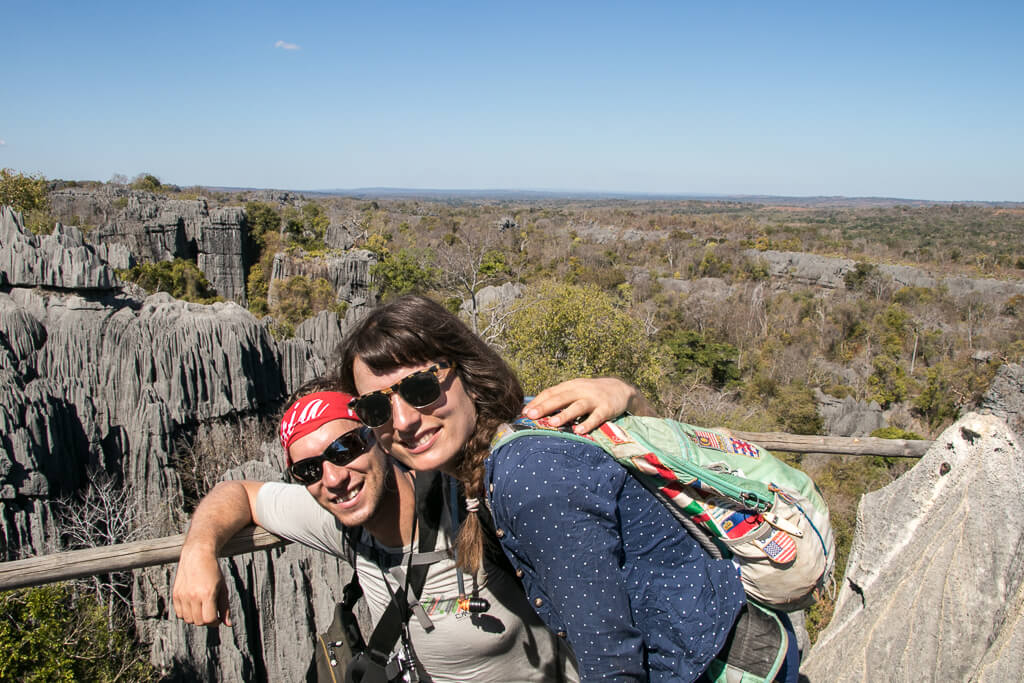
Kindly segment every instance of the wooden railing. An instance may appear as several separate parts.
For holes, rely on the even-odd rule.
[[[174,536],[111,546],[66,552],[0,563],[0,591],[177,562],[185,534]],[[739,438],[750,441],[770,450],[797,453],[814,453],[916,458],[922,457],[934,441],[895,440],[863,437],[804,436],[781,433],[755,433],[721,430]],[[287,542],[258,527],[248,527],[240,532],[226,544],[220,555],[224,557],[284,546]]]

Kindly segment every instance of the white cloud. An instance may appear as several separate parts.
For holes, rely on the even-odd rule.
[[[6,141],[2,139],[0,139],[0,146],[4,146],[6,145]]]
[[[277,40],[274,45],[275,48],[280,48],[286,50],[293,51],[302,49],[297,44],[286,42],[281,40]]]

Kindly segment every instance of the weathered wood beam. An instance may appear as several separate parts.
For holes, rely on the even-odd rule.
[[[0,563],[0,590],[5,590],[177,562],[184,538],[184,534],[168,537],[105,547],[73,551]],[[838,437],[793,435],[784,433],[754,433],[722,429],[722,431],[774,451],[916,458],[921,457],[934,442],[930,441],[896,440],[866,437]],[[227,543],[220,556],[227,556],[284,546],[287,542],[258,527],[246,527]]]
[[[178,562],[185,534],[172,536],[117,545],[72,551],[0,563],[0,590],[4,590],[37,585],[132,569]],[[223,557],[284,546],[288,543],[259,527],[251,526],[242,530],[227,543],[221,553]]]
[[[808,436],[774,432],[764,433],[745,432],[723,429],[721,430],[739,438],[753,442],[769,450],[802,453],[846,454],[851,455],[920,458],[933,445],[935,441],[887,439],[871,437],[854,437]]]

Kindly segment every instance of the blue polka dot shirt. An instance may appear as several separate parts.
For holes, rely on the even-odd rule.
[[[551,630],[568,639],[578,657],[581,680],[692,681],[699,677],[723,645],[746,596],[731,561],[711,559],[655,497],[598,447],[554,436],[522,436],[497,449],[487,460],[486,482],[497,535],[538,614]]]

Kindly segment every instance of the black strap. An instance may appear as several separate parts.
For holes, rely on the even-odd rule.
[[[420,529],[419,542],[419,552],[430,552],[434,550],[441,519],[441,512],[443,505],[443,497],[440,474],[436,472],[419,472],[416,476],[415,488],[416,496],[416,512],[418,516]],[[394,598],[388,606],[371,635],[365,650],[376,660],[381,663],[386,661],[398,640],[403,626],[411,616],[405,590],[400,590],[394,593]],[[408,586],[414,596],[418,600],[422,591],[430,564],[418,564],[411,567],[408,573]]]

